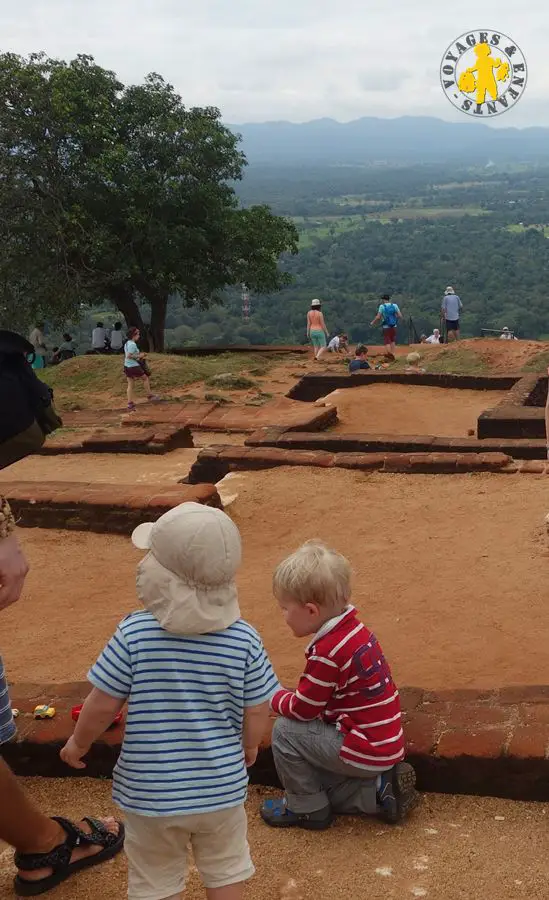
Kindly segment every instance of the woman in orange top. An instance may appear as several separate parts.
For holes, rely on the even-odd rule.
[[[307,317],[307,335],[311,342],[313,347],[315,359],[320,359],[326,351],[328,333],[321,308],[321,301],[318,299],[312,299],[311,308],[308,312]]]

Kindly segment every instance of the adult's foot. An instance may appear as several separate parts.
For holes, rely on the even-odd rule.
[[[57,821],[51,819],[51,835],[33,845],[25,848],[25,856],[48,854],[64,844],[67,839],[67,833]],[[77,863],[94,856],[104,851],[105,846],[100,844],[89,844],[83,843],[73,849],[70,856],[70,865]],[[27,870],[18,867],[18,877],[21,882],[35,883],[42,882],[53,874],[53,868],[49,867],[39,869]],[[109,817],[97,820],[116,838],[120,833],[120,824],[114,817]],[[86,834],[91,834],[92,828],[87,821],[81,820],[77,825],[78,829]]]

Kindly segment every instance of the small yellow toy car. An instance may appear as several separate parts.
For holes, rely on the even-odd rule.
[[[37,706],[34,710],[34,719],[51,719],[55,716],[56,712],[55,708],[50,705],[45,704]]]

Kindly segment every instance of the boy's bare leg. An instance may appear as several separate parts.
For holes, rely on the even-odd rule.
[[[226,886],[221,888],[211,888],[206,890],[206,895],[209,900],[241,900],[243,893],[244,882],[240,882],[235,884]]]
[[[41,813],[32,803],[7,765],[0,759],[0,838],[22,854],[37,853],[47,853],[66,840],[66,834],[59,824]],[[74,861],[101,851],[100,845],[91,847],[77,848],[73,851],[71,859]],[[21,871],[21,877],[30,880],[39,880],[51,874],[51,868],[29,872]],[[103,820],[111,833],[118,834],[119,826],[114,818]],[[84,832],[90,830],[86,822],[79,825]]]

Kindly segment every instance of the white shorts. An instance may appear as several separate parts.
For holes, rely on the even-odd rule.
[[[184,889],[188,870],[188,849],[192,848],[195,863],[205,888],[218,888],[248,880],[255,872],[251,858],[247,838],[247,818],[244,805],[229,809],[192,815],[154,817],[125,813],[126,834],[125,849],[129,864],[129,878],[128,895],[131,900],[169,900],[180,895]]]

